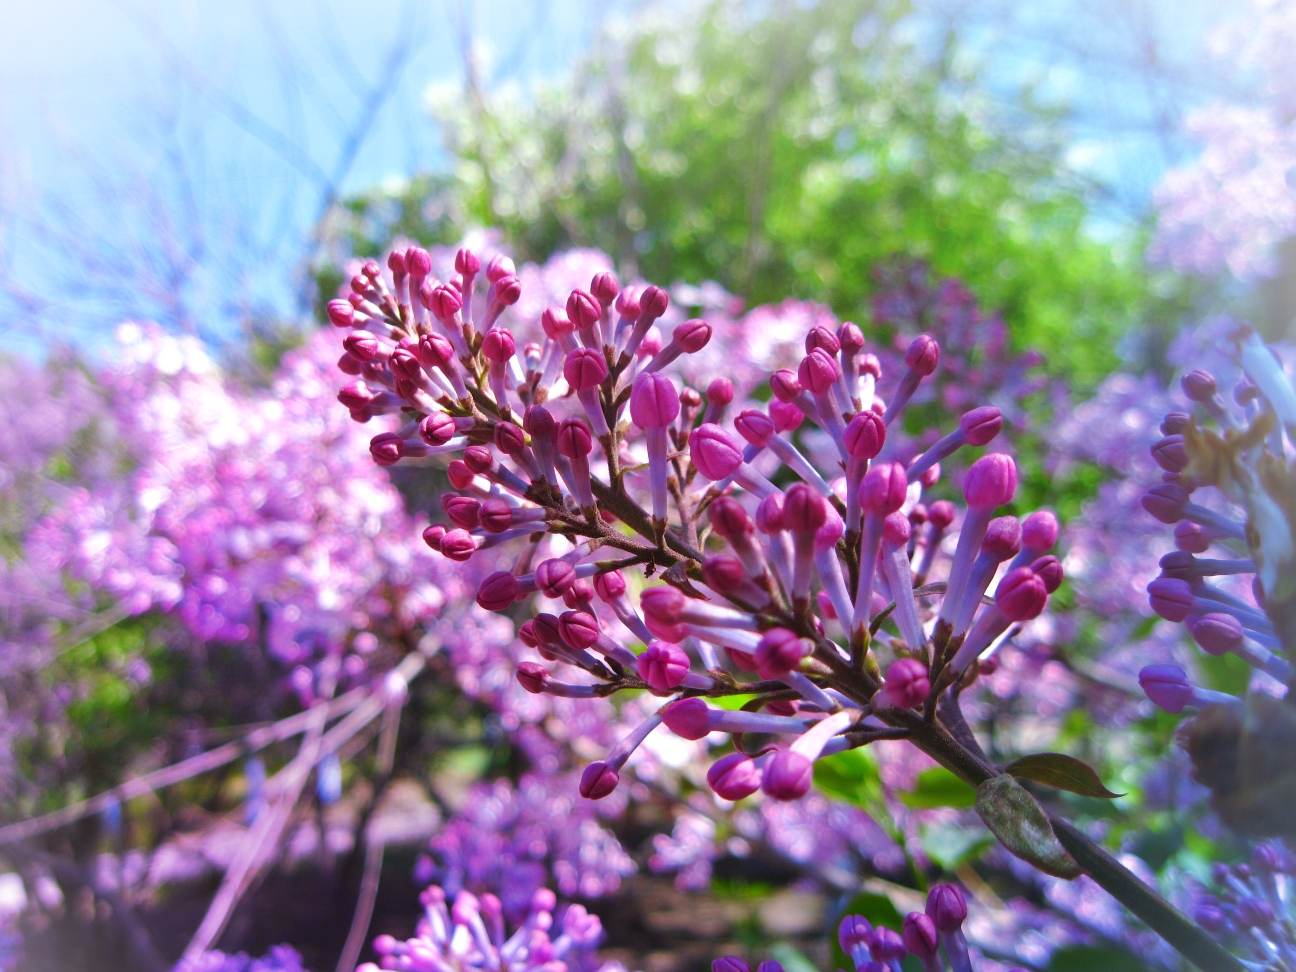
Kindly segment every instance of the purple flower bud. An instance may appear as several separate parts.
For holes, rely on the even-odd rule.
[[[451,321],[462,306],[462,299],[460,295],[454,288],[444,285],[433,288],[424,301],[425,306],[441,321],[446,322]],[[422,289],[419,297],[424,298]]]
[[[482,528],[491,533],[501,533],[510,528],[513,522],[513,510],[505,501],[497,499],[489,499],[482,501],[479,511],[479,521]]]
[[[757,972],[784,972],[783,966],[778,962],[774,960],[764,960],[758,967]]]
[[[738,470],[743,461],[742,453],[730,435],[722,428],[713,424],[704,424],[692,432],[689,437],[690,456],[694,465],[705,478],[714,482],[722,481]]]
[[[755,762],[743,753],[732,753],[718,759],[707,771],[707,781],[712,790],[723,799],[735,802],[750,795],[760,788],[761,780],[761,773]]]
[[[785,403],[793,403],[803,389],[797,375],[789,369],[779,369],[772,374],[770,380],[771,391],[776,399]]]
[[[703,699],[691,697],[680,700],[669,705],[662,712],[663,723],[674,733],[685,739],[694,740],[701,739],[711,732],[712,718],[711,708]]]
[[[640,676],[655,693],[667,694],[682,684],[689,671],[690,662],[686,653],[678,646],[659,641],[653,641],[637,659],[637,669]]]
[[[960,420],[960,429],[966,438],[967,443],[973,446],[983,446],[995,438],[1003,427],[1003,418],[999,409],[992,406],[982,406],[964,413]]]
[[[966,919],[968,912],[966,900],[960,889],[954,885],[944,884],[932,887],[928,895],[925,911],[939,933],[950,933],[958,930]]]
[[[850,955],[855,948],[861,946],[867,949],[872,937],[873,925],[860,915],[847,915],[840,921],[838,932],[838,941],[842,951]]]
[[[1244,635],[1240,621],[1231,615],[1223,613],[1210,613],[1203,615],[1190,615],[1185,619],[1190,633],[1204,651],[1215,656],[1220,656],[1242,647]]]
[[[725,956],[713,960],[711,967],[712,972],[751,972],[750,967],[741,958],[730,956]]]
[[[444,412],[433,412],[423,418],[420,422],[418,428],[419,434],[423,441],[432,446],[442,446],[455,436],[456,428],[454,420]]]
[[[889,700],[899,708],[917,708],[925,702],[930,692],[930,683],[926,666],[916,659],[908,658],[894,661],[887,669],[884,687]]]
[[[1194,370],[1183,375],[1181,379],[1181,386],[1185,394],[1190,400],[1203,403],[1211,400],[1217,392],[1217,382],[1213,375],[1203,370]]]
[[[970,468],[965,478],[963,489],[966,502],[970,507],[992,509],[1012,501],[1017,485],[1017,469],[1012,457],[1002,453],[995,453],[978,458]]]
[[[809,645],[790,630],[783,628],[772,628],[764,633],[759,642],[754,656],[758,672],[762,678],[776,679],[796,669],[809,652]]]
[[[771,437],[776,434],[777,430],[773,421],[763,413],[754,409],[741,411],[734,421],[735,430],[747,441],[753,445],[760,447],[764,447]]]
[[[865,339],[859,327],[851,322],[845,322],[839,328],[836,335],[839,343],[839,347],[848,354],[858,354],[865,345]]]
[[[908,950],[901,935],[892,929],[879,926],[875,928],[869,945],[869,951],[872,958],[876,961],[887,963],[900,960],[906,956]]]
[[[637,297],[640,308],[639,322],[645,319],[655,320],[664,315],[669,306],[669,296],[665,291],[658,287],[650,285]]]
[[[476,597],[477,604],[485,610],[497,612],[506,610],[522,592],[519,583],[514,575],[506,571],[497,571],[485,578],[479,586]]]
[[[541,326],[546,336],[551,340],[560,341],[575,330],[575,326],[563,310],[551,307],[545,309],[541,316]]]
[[[578,392],[597,388],[608,375],[608,367],[602,353],[590,348],[579,348],[570,352],[565,359],[563,373],[569,385]]]
[[[1163,419],[1160,428],[1163,435],[1172,435],[1181,434],[1191,421],[1191,417],[1187,414],[1182,412],[1173,412],[1166,415]]]
[[[483,339],[482,354],[487,360],[497,364],[505,363],[514,356],[516,348],[515,340],[511,332],[504,328],[498,327],[488,332]]]
[[[548,670],[539,663],[525,661],[518,664],[516,674],[517,680],[528,693],[539,694],[543,692],[545,683],[549,676]]]
[[[1192,915],[1194,921],[1207,931],[1214,934],[1223,930],[1226,925],[1226,919],[1224,914],[1216,904],[1204,903],[1194,909]]]
[[[632,420],[636,426],[642,429],[665,427],[675,420],[680,411],[680,395],[673,381],[662,373],[644,373],[635,378],[630,401],[630,408]]]
[[[1051,594],[1059,588],[1064,577],[1064,571],[1061,563],[1055,556],[1047,555],[1034,560],[1028,567],[1044,582],[1046,593]]]
[[[1244,897],[1239,901],[1236,912],[1239,923],[1244,927],[1254,927],[1261,928],[1266,927],[1273,922],[1274,914],[1273,909],[1267,901],[1257,897]]]
[[[713,380],[707,388],[706,395],[708,402],[713,406],[724,406],[730,404],[735,396],[735,389],[733,383],[730,379],[721,377]]]
[[[345,407],[349,409],[360,409],[372,403],[377,396],[362,379],[344,385],[337,395],[338,401]]]
[[[1141,500],[1145,510],[1158,520],[1167,524],[1173,524],[1183,519],[1185,508],[1189,500],[1189,491],[1178,483],[1159,483],[1149,489]]]
[[[616,300],[620,292],[618,281],[612,273],[604,271],[597,274],[591,279],[590,292],[605,307],[611,306]]]
[[[930,375],[936,370],[940,356],[940,348],[936,340],[929,335],[923,334],[916,337],[907,350],[905,356],[905,363],[908,368],[921,375]]]
[[[1149,700],[1162,709],[1171,713],[1179,713],[1193,701],[1193,689],[1183,669],[1171,664],[1153,664],[1140,669],[1139,682]]]
[[[486,273],[488,281],[493,284],[506,276],[515,275],[516,268],[513,260],[504,254],[497,254],[488,263]]]
[[[904,918],[902,936],[906,948],[921,960],[929,960],[935,958],[938,952],[939,940],[937,930],[931,918],[920,912],[911,912]]]
[[[844,431],[844,441],[848,454],[855,459],[872,459],[879,454],[886,440],[886,427],[882,417],[872,410],[865,410],[854,415],[846,425]]]
[[[704,320],[698,319],[691,319],[677,325],[672,334],[672,342],[676,343],[685,353],[691,354],[701,350],[708,344],[712,335],[712,326]]]
[[[1011,570],[1000,582],[996,590],[995,599],[996,605],[1006,618],[1014,622],[1029,620],[1038,616],[1047,604],[1048,593],[1043,579],[1028,566]]]
[[[523,430],[513,422],[500,422],[495,426],[494,435],[494,445],[502,452],[512,457],[526,448],[526,436]]]
[[[997,561],[1007,560],[1015,556],[1022,547],[1023,527],[1016,517],[1006,516],[991,520],[981,547],[982,551]]]
[[[1156,613],[1167,620],[1174,622],[1181,622],[1193,611],[1194,598],[1190,584],[1184,580],[1160,576],[1148,584],[1147,589],[1151,606]]]
[[[577,578],[576,570],[572,565],[560,559],[548,559],[539,564],[535,570],[536,587],[548,597],[556,599],[561,597],[572,585]]]
[[[1156,442],[1151,448],[1152,457],[1162,469],[1172,473],[1181,473],[1188,464],[1188,458],[1184,446],[1184,441],[1181,433],[1164,437]]]
[[[601,799],[612,793],[619,783],[619,774],[616,769],[601,761],[596,761],[587,766],[582,775],[579,786],[580,795],[585,798],[593,800]]]
[[[821,349],[816,349],[802,360],[798,373],[798,379],[803,388],[809,389],[814,395],[823,395],[828,393],[841,374],[839,366],[834,358]]]
[[[827,519],[828,505],[826,500],[804,483],[795,483],[786,491],[782,515],[783,528],[798,533],[813,533],[823,526]]]
[[[376,464],[384,467],[388,467],[396,463],[402,456],[403,439],[397,433],[382,433],[372,439],[369,446],[371,456]]]
[[[577,649],[586,649],[597,643],[601,633],[598,621],[594,616],[584,611],[571,610],[564,613],[559,617],[558,628],[560,638],[566,643]]]
[[[797,405],[777,400],[769,402],[768,412],[775,425],[778,432],[782,433],[797,430],[804,420],[804,414]]]
[[[911,536],[912,529],[908,517],[898,511],[886,516],[883,523],[883,541],[886,546],[893,548],[907,545]]]
[[[805,350],[807,355],[816,349],[823,349],[828,355],[836,355],[840,349],[841,345],[837,336],[828,328],[822,325],[816,325],[810,329],[805,338]]]
[[[557,439],[557,447],[560,454],[570,459],[588,456],[592,449],[592,435],[587,424],[581,418],[570,418],[565,420],[560,424]]]
[[[327,313],[330,323],[339,328],[348,328],[355,325],[354,309],[349,301],[342,299],[336,299],[328,302]]]
[[[455,494],[443,494],[441,501],[442,509],[452,521],[458,526],[468,530],[476,529],[479,525],[480,501],[474,498]]]
[[[881,463],[871,467],[860,485],[859,504],[866,512],[883,516],[899,510],[903,505],[907,496],[908,484],[907,471],[901,463]]]
[[[1028,515],[1022,524],[1022,548],[1035,555],[1044,554],[1055,546],[1059,533],[1059,524],[1055,514],[1046,510],[1039,510]]]
[[[476,541],[468,531],[461,529],[454,529],[446,532],[441,541],[440,552],[450,560],[461,563],[469,560],[476,549]]]
[[[737,594],[747,581],[746,572],[741,560],[732,554],[722,553],[708,558],[702,565],[703,577],[708,586],[722,595]]]
[[[755,530],[755,526],[743,507],[731,497],[720,497],[712,503],[708,511],[709,520],[714,531],[723,538],[730,541],[750,536]]]
[[[762,789],[765,794],[776,800],[789,801],[800,799],[809,791],[813,778],[813,762],[805,756],[792,750],[781,750],[774,753],[764,771],[762,779]]]
[[[579,289],[571,291],[566,303],[566,312],[568,317],[578,330],[584,330],[591,327],[600,320],[602,311],[601,302],[591,294]]]
[[[946,530],[951,526],[956,517],[956,509],[951,501],[939,500],[929,506],[928,513],[930,522],[940,530]]]

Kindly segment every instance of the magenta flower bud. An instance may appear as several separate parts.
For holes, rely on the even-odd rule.
[[[710,787],[720,798],[733,802],[740,800],[750,795],[760,788],[761,780],[761,773],[755,762],[743,753],[734,752],[720,758],[708,769],[707,780]],[[713,964],[713,970],[717,967]]]
[[[352,410],[361,409],[372,403],[377,396],[362,379],[345,384],[337,396],[338,401],[345,407]]]
[[[750,968],[747,963],[738,957],[730,956],[727,956],[714,959],[711,965],[711,972],[751,972]]]
[[[1046,555],[1035,560],[1029,566],[1030,570],[1036,574],[1044,583],[1046,592],[1052,595],[1060,586],[1064,576],[1063,566],[1056,556]]]
[[[521,587],[516,577],[507,571],[497,571],[485,578],[479,586],[476,597],[476,603],[486,611],[502,612],[512,605],[521,592]]]
[[[1003,418],[999,409],[992,406],[981,406],[965,413],[960,420],[960,428],[968,444],[975,446],[983,446],[995,438],[1003,428]]]
[[[543,692],[545,683],[549,676],[548,670],[539,663],[525,661],[518,664],[516,672],[516,679],[528,693],[539,694]]]
[[[557,559],[549,559],[538,565],[535,571],[535,577],[537,588],[550,598],[560,598],[571,586],[577,578],[576,571],[573,566],[565,561]]]
[[[691,319],[677,325],[672,335],[672,342],[678,343],[685,353],[691,354],[701,350],[709,343],[712,335],[712,326],[704,320],[698,319]]]
[[[1194,691],[1183,669],[1177,666],[1168,664],[1156,664],[1143,667],[1139,673],[1139,683],[1149,700],[1158,707],[1170,713],[1179,713],[1193,701]]]
[[[372,439],[369,446],[371,456],[377,465],[387,467],[393,465],[401,458],[403,449],[403,439],[397,433],[382,433]]]
[[[455,263],[455,271],[466,278],[476,275],[481,269],[481,259],[471,250],[463,246],[456,252]]]
[[[931,374],[936,370],[940,356],[940,348],[938,342],[929,335],[923,334],[916,337],[907,350],[905,356],[905,363],[908,368],[921,375],[926,376]]]
[[[451,461],[447,468],[447,477],[453,488],[461,490],[469,488],[474,482],[475,474],[464,460],[457,459]]]
[[[727,432],[719,426],[712,424],[704,424],[690,433],[689,440],[690,456],[694,465],[705,478],[714,482],[722,481],[737,471],[743,462],[742,452]]]
[[[482,502],[478,514],[481,527],[490,533],[502,533],[512,525],[513,517],[513,510],[507,503],[499,499],[487,499]]]
[[[907,495],[908,486],[907,471],[901,463],[880,463],[872,467],[865,476],[860,487],[859,504],[867,513],[884,516],[897,511],[903,506]]]
[[[786,491],[782,515],[783,528],[794,532],[805,533],[813,533],[826,523],[827,517],[828,505],[825,499],[803,483],[796,483]]]
[[[612,793],[616,788],[619,782],[619,774],[617,770],[602,761],[596,761],[587,766],[582,775],[579,786],[580,795],[585,798],[593,800],[601,799]]]
[[[566,303],[566,314],[579,331],[590,328],[600,320],[602,309],[600,301],[591,294],[583,290],[577,289],[571,292]]]
[[[1167,436],[1181,434],[1191,421],[1191,417],[1187,413],[1179,412],[1173,412],[1167,414],[1163,419],[1160,428],[1163,434]]]
[[[887,696],[899,708],[917,708],[925,702],[930,692],[930,683],[926,666],[916,659],[908,658],[895,661],[887,669],[884,686]]]
[[[797,752],[790,750],[781,750],[773,754],[762,775],[762,789],[764,793],[774,799],[782,801],[793,801],[801,798],[809,791],[813,778],[813,764],[812,760]]]
[[[864,460],[875,458],[880,452],[886,440],[886,426],[881,416],[871,410],[856,413],[845,426],[844,440],[847,451],[854,459]]]
[[[926,469],[920,474],[919,479],[920,484],[925,488],[929,488],[933,486],[940,480],[941,472],[941,467],[940,463],[933,463],[930,467]]]
[[[504,328],[498,327],[489,331],[483,338],[482,353],[487,360],[497,364],[506,363],[514,356],[516,348],[515,340],[511,332]]]
[[[387,266],[394,276],[398,277],[407,274],[407,267],[406,250],[394,249],[389,254],[387,260]]]
[[[556,341],[560,341],[574,331],[575,327],[564,311],[551,307],[544,310],[541,316],[541,325],[547,337]]]
[[[686,609],[686,596],[674,587],[663,585],[645,590],[640,599],[642,610],[647,617],[662,624],[670,625],[679,624]]]
[[[443,494],[441,501],[442,509],[456,525],[467,530],[476,529],[479,525],[480,501],[472,497],[455,494]]]
[[[437,334],[425,334],[420,337],[418,344],[418,356],[424,364],[445,369],[453,365],[455,358],[454,348],[446,338]]]
[[[1156,442],[1151,448],[1151,455],[1160,467],[1170,473],[1181,473],[1187,466],[1189,461],[1184,447],[1184,441],[1181,433],[1164,437]]]
[[[715,532],[728,541],[751,536],[756,528],[743,507],[731,497],[720,497],[712,503],[708,511],[709,520]]]
[[[808,355],[816,349],[822,349],[829,355],[836,355],[841,348],[841,344],[836,334],[826,326],[816,324],[807,334],[805,340],[805,350]]]
[[[779,433],[794,431],[801,425],[805,418],[804,414],[797,405],[775,400],[769,403],[768,408],[769,415]]]
[[[407,348],[402,348],[395,349],[390,360],[390,366],[393,373],[398,376],[414,380],[418,379],[422,376],[421,364],[415,354]]]
[[[741,560],[732,554],[722,553],[706,559],[702,566],[703,577],[707,585],[718,593],[726,595],[737,594],[747,581],[746,572]]]
[[[809,651],[808,643],[786,628],[772,628],[764,633],[758,644],[754,656],[758,673],[764,679],[777,679],[796,669]]]
[[[867,948],[872,939],[873,927],[864,917],[857,915],[847,915],[840,921],[838,932],[838,941],[843,951],[849,955],[857,948]]]
[[[1183,375],[1181,379],[1181,386],[1186,396],[1192,401],[1202,403],[1212,400],[1217,392],[1217,382],[1213,375],[1203,370],[1194,370]]]
[[[939,942],[937,930],[931,918],[920,912],[911,912],[904,918],[902,936],[906,948],[921,960],[928,961],[937,957]]]
[[[591,279],[590,292],[600,303],[605,308],[612,305],[616,300],[620,292],[619,284],[613,273],[604,271],[597,274]]]
[[[371,361],[377,356],[383,346],[374,335],[364,331],[357,331],[349,334],[343,339],[343,346],[350,355],[363,362]]]
[[[793,403],[803,390],[802,386],[796,374],[789,369],[779,369],[773,373],[770,379],[770,387],[775,398],[784,403]]]
[[[1155,613],[1172,622],[1181,622],[1193,611],[1194,599],[1191,587],[1188,582],[1183,580],[1161,576],[1148,583],[1147,590],[1151,606]]]
[[[425,305],[440,321],[447,322],[452,320],[462,307],[462,299],[459,293],[453,288],[446,285],[441,285],[433,289]]]
[[[641,374],[635,379],[630,400],[631,419],[640,429],[663,428],[673,422],[680,412],[680,395],[673,381],[662,373]]]
[[[708,403],[713,406],[727,406],[732,402],[735,396],[735,389],[733,383],[730,379],[721,377],[713,380],[709,385],[706,392]]]
[[[861,351],[865,345],[865,339],[859,327],[851,322],[845,322],[839,327],[836,335],[840,349],[844,351],[849,355],[854,355]]]
[[[621,290],[614,302],[614,308],[620,316],[629,321],[636,321],[641,312],[638,291],[633,286],[627,286]]]
[[[578,418],[570,418],[565,420],[560,424],[557,437],[557,447],[560,454],[569,459],[588,456],[592,449],[592,436],[588,427],[584,421]]]
[[[637,356],[644,358],[653,358],[662,350],[663,344],[662,334],[657,327],[653,325],[644,337],[637,351]]]
[[[1182,485],[1170,482],[1157,484],[1149,489],[1141,500],[1145,510],[1158,520],[1167,524],[1173,524],[1183,519],[1185,509],[1189,501],[1189,491]]]
[[[712,719],[711,708],[700,698],[684,698],[667,706],[662,712],[663,722],[671,731],[682,738],[692,740],[702,739],[711,732]]]
[[[763,448],[772,436],[777,432],[774,422],[765,414],[755,409],[748,409],[741,412],[734,420],[735,429],[747,441],[753,445]]]
[[[972,464],[965,478],[963,489],[965,499],[970,508],[992,509],[1012,501],[1017,485],[1017,469],[1012,457],[1002,453],[994,453],[982,457]]]
[[[637,297],[640,308],[640,318],[647,317],[655,320],[665,314],[669,306],[669,295],[658,286],[650,285]]]
[[[898,511],[885,516],[883,523],[883,542],[888,546],[894,548],[907,545],[912,533],[912,528],[908,518]]]
[[[1023,550],[1037,555],[1045,553],[1055,546],[1059,533],[1059,524],[1055,515],[1046,509],[1029,514],[1022,523],[1021,546]]]
[[[881,366],[880,361],[877,356],[871,353],[867,353],[860,356],[858,360],[858,367],[861,375],[868,375],[872,377],[876,380],[881,378]]]
[[[336,299],[328,302],[327,313],[330,323],[339,328],[348,328],[354,326],[355,322],[354,309],[349,301],[344,299]]]
[[[1209,654],[1216,656],[1220,656],[1232,651],[1236,651],[1242,647],[1244,635],[1241,623],[1232,615],[1221,613],[1209,613],[1201,616],[1191,615],[1186,618],[1188,629],[1201,648]]]
[[[948,884],[932,886],[928,895],[925,911],[937,931],[941,933],[951,933],[958,930],[967,918],[968,911],[965,897],[958,887]]]
[[[427,250],[417,246],[412,246],[406,252],[406,266],[410,274],[417,277],[426,277],[432,270],[432,263],[430,255]]]
[[[595,576],[594,585],[596,592],[602,600],[609,603],[618,599],[625,595],[627,588],[624,578],[619,571],[609,571]]]
[[[816,349],[802,359],[798,372],[798,381],[802,387],[808,389],[815,395],[824,395],[828,393],[841,374],[839,366],[834,358],[821,349]]]
[[[502,452],[512,457],[526,448],[526,436],[523,430],[517,425],[511,422],[500,422],[495,426],[494,435],[494,444]]]
[[[562,641],[576,649],[587,649],[596,644],[601,636],[600,625],[594,616],[584,611],[569,610],[561,615],[558,620],[558,633]]]
[[[430,446],[445,446],[455,435],[455,420],[443,412],[433,412],[424,416],[419,423],[419,437]]]
[[[497,254],[488,263],[486,273],[488,281],[493,284],[504,277],[516,274],[516,267],[513,260],[504,254]]]
[[[995,603],[1004,616],[1013,622],[1018,622],[1033,619],[1042,612],[1047,603],[1048,594],[1043,579],[1027,566],[1011,570],[1000,582],[996,590]]]
[[[475,473],[486,473],[494,467],[494,460],[488,446],[470,446],[464,450],[464,463]]]
[[[943,531],[949,528],[953,523],[956,517],[956,509],[951,501],[939,500],[931,504],[928,510],[929,521],[937,528]]]
[[[608,375],[608,368],[602,353],[590,348],[578,348],[567,355],[564,364],[563,373],[569,385],[578,392],[597,388]]]
[[[869,945],[869,953],[876,962],[887,963],[895,962],[905,957],[908,951],[900,934],[892,929],[879,926],[875,929]]]
[[[350,376],[354,376],[362,374],[364,370],[364,363],[348,353],[344,353],[338,359],[336,366],[342,373]]]
[[[686,653],[678,646],[659,641],[653,641],[637,659],[637,669],[640,676],[654,692],[666,695],[682,684],[690,669],[690,662]]]
[[[516,276],[506,275],[495,282],[492,302],[498,308],[495,312],[488,315],[487,323],[489,324],[503,307],[514,305],[521,296],[521,282]]]
[[[991,520],[982,543],[982,552],[999,562],[1013,558],[1023,547],[1023,527],[1016,517],[1006,516]]]
[[[442,525],[438,524],[433,524],[424,529],[422,536],[426,544],[432,549],[436,551],[440,550],[442,541],[447,532],[446,528]]]
[[[469,532],[461,528],[457,528],[446,532],[441,540],[440,551],[446,558],[456,562],[467,562],[476,550],[476,541]]]

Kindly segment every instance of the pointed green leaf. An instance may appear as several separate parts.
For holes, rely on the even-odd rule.
[[[976,804],[976,792],[971,786],[943,767],[937,766],[924,771],[918,775],[914,789],[896,794],[899,801],[907,806],[918,809],[927,809],[941,807],[970,807]]]
[[[1079,759],[1059,753],[1039,753],[1022,757],[1005,766],[1005,771],[1020,779],[1026,779],[1089,797],[1113,799],[1126,794],[1112,792],[1104,786],[1096,771]]]
[[[1058,840],[1044,811],[1030,793],[1011,775],[1004,774],[985,781],[977,788],[976,809],[978,814],[1007,850],[1048,874],[1069,879],[1077,877],[1082,871]]]

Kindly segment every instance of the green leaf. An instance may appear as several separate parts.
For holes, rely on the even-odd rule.
[[[814,782],[819,789],[828,796],[867,810],[876,810],[883,802],[882,787],[875,760],[865,748],[857,748],[818,759],[814,765]]]
[[[817,965],[803,953],[788,942],[779,942],[770,947],[769,952],[770,957],[781,964],[787,972],[819,972]]]
[[[935,825],[920,827],[920,840],[925,855],[944,870],[950,872],[977,857],[994,843],[994,838],[979,827],[975,829],[953,825]]]
[[[1005,771],[1020,779],[1027,779],[1053,787],[1089,797],[1113,799],[1126,794],[1112,792],[1104,786],[1096,771],[1079,759],[1061,753],[1039,753],[1022,757],[1008,764]]]
[[[1134,957],[1125,952],[1106,947],[1096,946],[1072,946],[1055,951],[1047,967],[1047,972],[1093,972],[1098,969],[1107,972],[1142,972],[1146,967]]]
[[[1032,796],[1010,775],[1004,774],[985,781],[977,788],[975,804],[978,815],[1008,851],[1049,874],[1069,879],[1077,877],[1081,872],[1075,861],[1059,842],[1044,811]]]
[[[934,767],[923,772],[919,775],[913,790],[898,794],[899,801],[912,808],[925,809],[944,807],[971,807],[977,804],[977,791],[968,784],[943,767]]]

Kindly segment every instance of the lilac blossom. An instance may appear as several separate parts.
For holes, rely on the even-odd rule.
[[[217,951],[206,952],[194,960],[184,961],[175,967],[174,972],[307,972],[303,966],[301,956],[288,945],[273,946],[263,958],[252,958],[243,952],[231,955]]]
[[[1211,932],[1225,939],[1250,960],[1262,967],[1279,967],[1296,964],[1296,927],[1293,923],[1293,896],[1296,891],[1293,881],[1296,865],[1283,842],[1257,844],[1249,862],[1230,865],[1218,863],[1211,868],[1211,889],[1198,888],[1193,906],[1193,917]]]

